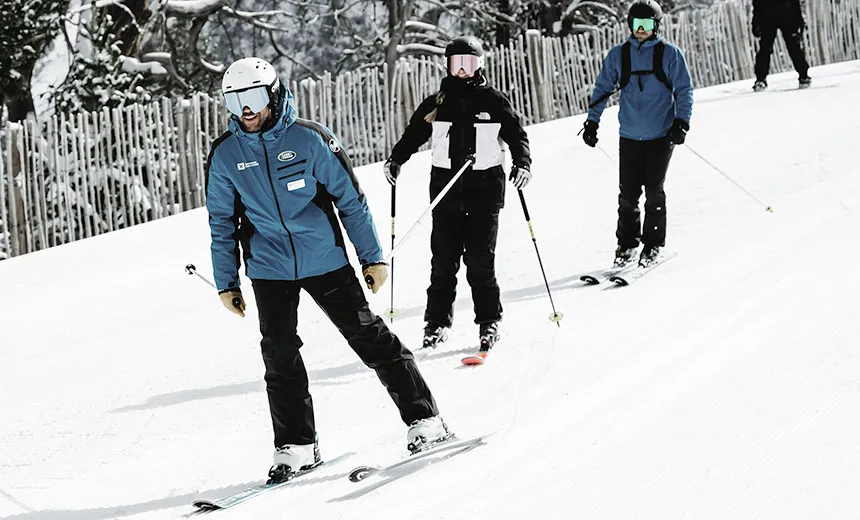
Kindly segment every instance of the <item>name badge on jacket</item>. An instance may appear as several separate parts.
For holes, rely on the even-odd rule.
[[[288,191],[292,191],[305,187],[305,180],[303,179],[299,179],[288,183],[287,186]]]

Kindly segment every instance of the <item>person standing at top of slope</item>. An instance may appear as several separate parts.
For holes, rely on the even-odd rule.
[[[457,279],[461,258],[466,265],[466,276],[471,289],[476,323],[479,327],[480,352],[487,353],[500,338],[499,323],[502,318],[500,291],[495,274],[495,253],[500,209],[504,206],[505,190],[505,142],[510,148],[513,165],[509,177],[515,188],[523,189],[531,179],[529,141],[518,115],[505,95],[490,85],[484,73],[484,52],[480,42],[474,37],[458,37],[447,44],[445,51],[448,73],[442,80],[439,91],[423,100],[412,115],[403,135],[393,148],[383,168],[387,179],[394,186],[402,165],[430,138],[431,144],[430,198],[434,200],[470,157],[474,160],[433,211],[431,239],[431,271],[425,314],[424,347],[434,347],[444,341],[452,324]]]
[[[805,88],[811,85],[811,80],[808,74],[809,65],[806,60],[803,39],[803,32],[806,26],[803,16],[803,11],[800,0],[753,0],[752,33],[756,38],[760,38],[755,63],[755,70],[756,80],[753,87],[754,91],[761,91],[767,88],[767,76],[769,72],[770,60],[777,31],[781,31],[789,56],[798,75],[799,88]]]
[[[347,154],[329,130],[317,122],[297,118],[293,97],[269,63],[259,58],[244,58],[233,63],[224,74],[222,87],[225,103],[232,115],[228,130],[213,143],[206,166],[207,206],[212,239],[211,250],[216,285],[224,307],[243,318],[245,305],[239,281],[240,245],[257,304],[268,398],[274,431],[274,464],[270,471],[270,483],[288,479],[290,474],[319,463],[312,399],[308,389],[308,377],[299,349],[304,344],[297,333],[299,294],[302,288],[314,299],[365,364],[375,370],[409,428],[407,435],[408,448],[415,452],[450,435],[430,391],[410,352],[370,309],[348,258],[335,209],[355,249],[369,288],[375,293],[387,279],[387,268],[368,206]]]
[[[663,12],[655,0],[639,0],[630,7],[627,22],[632,33],[627,42],[611,48],[596,81],[587,118],[580,132],[587,146],[596,147],[599,122],[607,100],[615,91],[620,90],[619,115],[620,128],[618,217],[616,234],[617,242],[614,264],[621,268],[634,260],[640,241],[643,246],[638,264],[644,268],[660,260],[666,237],[666,199],[664,181],[674,146],[684,144],[692,114],[693,92],[690,74],[683,54],[676,46],[662,39],[658,33]],[[640,224],[639,200],[643,186],[646,198],[644,228]]]

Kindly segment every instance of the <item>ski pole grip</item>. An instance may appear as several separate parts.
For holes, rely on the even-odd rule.
[[[241,298],[237,297],[234,297],[232,300],[232,305],[236,308],[241,310],[241,305],[242,301]]]
[[[373,285],[374,281],[374,280],[371,275],[366,275],[364,278],[365,282],[369,285]]]

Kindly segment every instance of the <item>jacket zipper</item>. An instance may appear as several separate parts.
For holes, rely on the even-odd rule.
[[[278,215],[284,229],[287,232],[294,259],[294,279],[298,279],[298,268],[296,251],[291,232],[290,232],[285,223],[271,174],[267,151],[263,137],[262,132],[260,134],[260,141],[264,151],[264,155],[266,166],[267,175],[270,182],[270,185],[276,205],[278,211]]]

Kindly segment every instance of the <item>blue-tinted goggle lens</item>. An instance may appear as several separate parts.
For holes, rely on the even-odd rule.
[[[633,18],[633,32],[637,31],[641,27],[645,31],[653,31],[655,26],[655,20],[651,18]]]
[[[224,98],[227,109],[234,115],[241,116],[246,105],[252,112],[257,113],[263,110],[269,103],[269,96],[266,87],[261,86],[241,91],[224,93]]]

